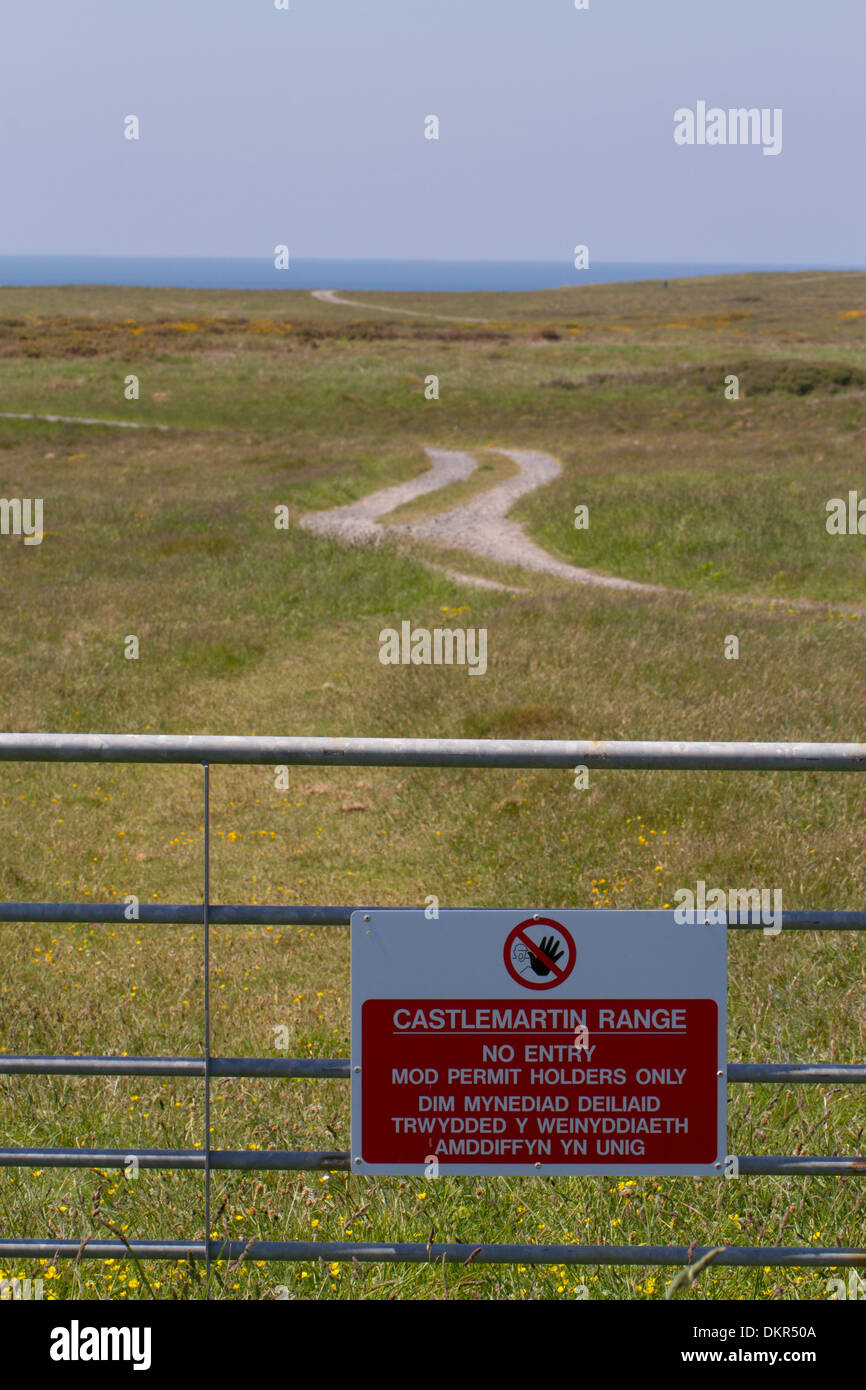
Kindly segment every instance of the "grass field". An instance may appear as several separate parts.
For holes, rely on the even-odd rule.
[[[0,410],[170,425],[167,432],[0,418],[0,493],[44,499],[44,543],[0,535],[0,727],[10,730],[682,739],[862,739],[866,541],[826,532],[826,501],[861,486],[866,378],[866,274],[736,276],[508,295],[356,295],[357,300],[489,320],[465,325],[329,305],[307,295],[106,288],[0,289]],[[761,884],[782,888],[785,907],[862,908],[866,894],[863,779],[839,774],[592,773],[585,792],[564,772],[293,769],[289,792],[276,791],[272,768],[212,770],[212,900],[222,902],[423,904],[542,907],[664,907],[678,886]],[[214,1174],[214,1236],[327,1239],[864,1245],[861,1179],[366,1179],[348,1174]],[[0,898],[201,901],[201,771],[193,768],[5,764],[0,768]],[[200,929],[130,925],[3,926],[0,1047],[9,1052],[200,1054],[203,1027]],[[458,568],[521,586],[522,593],[464,588],[397,547],[345,547],[296,527],[302,511],[334,506],[424,471],[424,448],[542,448],[562,461],[562,477],[521,502],[513,515],[557,558],[670,589],[664,594],[606,592],[450,554]],[[866,1018],[859,933],[730,933],[730,1060],[863,1061]],[[274,1054],[274,1029],[288,1024],[290,1056],[348,1055],[348,933],[343,929],[213,929],[214,1054]],[[308,1265],[220,1267],[217,1293],[256,1299],[285,1284],[294,1298],[571,1298],[584,1282],[593,1298],[662,1298],[672,1269]],[[200,1082],[0,1078],[0,1146],[194,1147],[204,1136]],[[131,1239],[203,1237],[201,1176],[0,1169],[2,1235],[107,1236],[106,1219]],[[348,1087],[336,1082],[217,1080],[212,1115],[215,1147],[348,1148]],[[857,1087],[730,1087],[729,1153],[864,1153],[863,1110]],[[150,1297],[202,1297],[202,1271],[189,1265],[84,1262],[2,1270],[44,1278],[56,1297]],[[380,665],[378,632],[401,621],[488,628],[488,671]],[[708,1269],[686,1298],[827,1298],[828,1270]],[[473,488],[510,470],[493,454]],[[573,529],[576,504],[590,506],[589,530]],[[724,378],[739,375],[741,399],[725,400]],[[293,526],[275,530],[276,505],[289,505]],[[427,374],[440,376],[440,400],[424,399]],[[740,660],[724,659],[727,635],[739,636]],[[130,373],[140,377],[140,400],[123,398]],[[139,660],[124,659],[128,634],[140,638]],[[466,494],[462,483],[423,509]]]

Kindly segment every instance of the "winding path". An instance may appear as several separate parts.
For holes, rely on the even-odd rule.
[[[305,529],[321,534],[335,535],[350,543],[381,541],[386,530],[376,519],[409,501],[467,478],[476,468],[475,460],[467,452],[436,449],[425,449],[432,463],[429,471],[403,483],[381,489],[354,502],[325,511],[308,513],[298,523]]]
[[[519,472],[463,503],[430,517],[386,526],[379,519],[402,504],[470,476],[477,464],[468,452],[424,448],[431,461],[431,470],[405,483],[382,489],[352,504],[303,516],[299,523],[305,530],[334,535],[352,543],[371,541],[378,543],[388,534],[428,542],[444,548],[464,550],[487,559],[553,575],[579,583],[633,591],[663,593],[665,588],[598,573],[558,560],[527,536],[522,525],[506,517],[516,501],[561,474],[561,464],[551,456],[536,450],[498,449],[485,451],[501,454],[518,464]],[[461,580],[489,587],[495,582],[461,574]]]
[[[84,417],[72,417],[59,415],[9,412],[0,412],[0,418],[31,420],[40,420],[55,423],[71,423],[89,425],[100,425],[109,427],[139,429],[156,429],[162,431],[168,431],[171,427],[167,425],[148,422],[123,421]]]
[[[392,313],[464,323],[489,323],[488,319],[482,318],[441,314],[428,311],[419,311],[393,306],[377,305],[366,302],[351,301],[338,295],[335,290],[311,290],[312,296],[325,303],[340,305],[356,308],[371,309],[378,311]]]

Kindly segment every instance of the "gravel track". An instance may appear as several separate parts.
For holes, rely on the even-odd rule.
[[[100,425],[109,427],[139,429],[155,429],[167,432],[171,427],[167,425],[145,422],[122,421],[83,417],[71,417],[59,415],[5,412],[0,412],[0,418],[34,420],[41,420],[50,422],[71,423],[89,425]]]
[[[551,456],[536,450],[502,449],[488,451],[502,454],[517,464],[520,471],[464,503],[431,517],[385,527],[378,519],[404,503],[470,476],[477,464],[468,452],[425,448],[432,465],[429,471],[410,481],[375,492],[357,502],[323,512],[309,513],[298,524],[312,532],[337,536],[350,543],[379,542],[387,535],[428,542],[450,549],[464,550],[480,557],[582,583],[632,591],[663,593],[663,588],[598,573],[557,560],[527,536],[521,524],[507,519],[507,514],[518,499],[558,477],[562,466]],[[485,580],[484,588],[495,581]]]
[[[335,535],[350,543],[379,542],[385,534],[385,528],[375,520],[409,501],[469,477],[476,467],[475,460],[466,452],[427,448],[426,452],[431,461],[430,470],[406,482],[381,489],[355,502],[326,511],[309,513],[298,522],[305,529],[321,534]]]
[[[312,290],[312,296],[323,302],[356,308],[371,309],[382,312],[393,313],[465,323],[488,323],[489,319],[474,317],[445,315],[426,311],[416,311],[401,307],[371,304],[367,302],[360,302],[349,300],[340,296],[333,290]]]

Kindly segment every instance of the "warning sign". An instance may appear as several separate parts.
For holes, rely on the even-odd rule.
[[[726,927],[677,924],[672,912],[566,912],[444,911],[433,921],[420,910],[352,914],[352,1169],[357,1172],[424,1173],[490,1173],[722,1174],[725,1154],[726,978]]]
[[[576,949],[571,935],[561,923],[537,914],[514,927],[506,939],[504,957],[507,970],[514,980],[528,989],[547,990],[564,983],[573,969],[576,957]]]

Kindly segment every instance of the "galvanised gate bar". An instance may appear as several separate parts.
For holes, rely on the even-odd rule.
[[[0,1056],[0,1074],[201,1076],[205,1091],[205,1127],[202,1150],[0,1149],[0,1166],[126,1168],[133,1159],[139,1168],[202,1169],[205,1180],[205,1232],[210,1232],[210,1173],[214,1170],[349,1170],[348,1152],[220,1150],[210,1148],[210,1083],[212,1077],[350,1078],[349,1059],[219,1058],[210,1054],[209,933],[210,924],[348,926],[351,912],[370,906],[211,906],[209,902],[209,769],[212,764],[426,767],[562,768],[708,770],[866,771],[866,743],[793,743],[294,738],[120,735],[0,734],[0,761],[125,762],[201,764],[204,770],[204,904],[141,906],[135,924],[196,924],[203,927],[205,1018],[204,1057]],[[587,1265],[679,1265],[710,1253],[706,1247],[508,1244],[378,1244],[365,1242],[196,1240],[53,1240],[49,1238],[0,1239],[0,1258],[197,1258],[209,1265],[213,1259],[511,1263]],[[866,1248],[730,1246],[715,1255],[715,1265],[866,1266]],[[740,1063],[727,1065],[728,1083],[815,1084],[866,1082],[866,1064]],[[738,1157],[739,1173],[748,1175],[851,1176],[866,1174],[866,1157],[763,1155]],[[123,904],[2,902],[0,922],[126,922]],[[866,911],[783,911],[782,930],[866,930]],[[729,928],[760,930],[760,917],[728,913]]]

